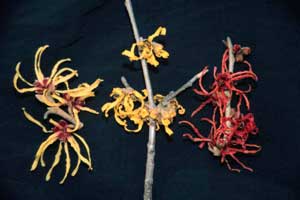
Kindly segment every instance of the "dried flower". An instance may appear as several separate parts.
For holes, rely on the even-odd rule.
[[[150,64],[156,67],[160,64],[159,63],[156,58],[165,58],[165,59],[169,57],[169,53],[163,49],[163,45],[155,42],[154,43],[153,39],[161,35],[166,35],[166,28],[162,27],[159,27],[155,32],[155,33],[151,35],[146,39],[132,44],[130,51],[125,49],[122,53],[122,55],[129,57],[130,61],[135,61],[139,60],[144,59]],[[135,54],[136,48],[136,46],[139,53],[138,55]]]

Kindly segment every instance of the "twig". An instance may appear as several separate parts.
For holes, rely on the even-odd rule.
[[[179,94],[185,90],[190,87],[192,87],[193,83],[198,79],[206,74],[209,70],[207,69],[204,70],[194,76],[188,81],[178,89],[174,92],[175,91],[171,91],[168,95],[164,97],[163,101],[161,103],[162,106],[166,106],[169,102],[171,100],[177,96]]]
[[[121,80],[122,84],[126,87],[124,88],[132,88],[128,82],[127,81],[125,77],[123,76],[122,75]]]
[[[46,112],[44,114],[43,118],[46,119],[47,119],[50,114],[54,114],[59,116],[70,122],[75,126],[76,124],[76,122],[74,118],[71,113],[71,112],[68,113],[63,110],[59,107],[48,107]],[[46,94],[45,97],[46,97],[48,101],[55,103],[54,99],[48,94]],[[39,101],[43,103],[43,101],[40,96],[41,95],[35,95],[35,96]],[[81,121],[80,124],[79,128],[81,128],[83,127],[83,123]]]
[[[45,118],[43,119],[47,119],[49,115],[54,114],[59,116],[65,119],[75,125],[76,123],[76,122],[73,117],[63,110],[61,108],[57,107],[48,107],[46,112],[45,112],[43,117]],[[80,123],[80,128],[84,127],[83,126],[83,124],[81,121]]]
[[[147,155],[146,168],[144,186],[144,200],[152,200],[152,191],[153,179],[154,169],[155,147],[155,123],[153,119],[150,119],[149,128],[149,132],[147,148]],[[152,88],[147,65],[146,61],[142,58],[141,62],[146,88],[148,93],[149,107],[151,109],[155,107],[154,103],[153,96]],[[129,0],[125,0],[125,6],[128,12],[134,35],[136,42],[138,42],[144,39],[139,36],[139,33],[135,19],[134,14],[132,7],[131,1]]]
[[[232,42],[230,38],[231,37],[227,37],[227,44],[229,51],[229,72],[232,73],[233,73],[234,69],[235,58],[234,58]],[[225,117],[230,117],[231,115],[231,99],[229,99],[229,101],[227,103],[225,113]],[[228,91],[227,90],[225,94],[229,97],[229,95],[230,95]],[[228,123],[230,123],[229,120]],[[227,124],[230,125],[232,124]]]

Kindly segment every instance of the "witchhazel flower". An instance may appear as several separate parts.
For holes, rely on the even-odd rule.
[[[49,120],[49,123],[53,125],[52,130],[47,130],[45,126],[40,122],[33,117],[24,109],[23,110],[24,114],[27,119],[42,128],[44,132],[51,134],[45,141],[41,143],[35,155],[35,158],[33,162],[30,170],[33,171],[37,168],[39,162],[43,168],[47,165],[44,160],[44,154],[48,147],[53,144],[58,142],[58,149],[55,155],[54,160],[46,176],[46,181],[50,180],[53,169],[59,164],[61,157],[62,151],[66,152],[65,153],[65,172],[63,177],[60,182],[60,184],[63,184],[67,177],[70,171],[71,165],[71,160],[69,150],[69,145],[77,155],[77,163],[75,167],[71,173],[71,176],[75,176],[77,174],[79,167],[82,162],[87,165],[89,170],[92,170],[92,165],[89,147],[85,139],[75,132],[74,125],[69,123],[64,120],[61,120],[58,122],[52,119]],[[82,155],[80,146],[76,139],[78,139],[83,145],[87,153],[87,157]]]
[[[251,51],[249,47],[242,47],[239,45],[233,45],[233,55],[235,58],[235,62],[244,63],[249,69],[235,72],[234,73],[233,68],[230,72],[227,62],[229,61],[229,48],[227,48],[223,54],[222,61],[221,71],[217,73],[217,67],[214,68],[214,80],[208,91],[203,87],[202,77],[199,78],[199,89],[194,89],[194,92],[207,98],[192,113],[192,117],[198,113],[209,104],[213,104],[213,112],[211,119],[205,117],[200,119],[212,125],[208,136],[204,136],[194,124],[188,121],[181,121],[180,124],[188,125],[192,130],[194,134],[184,132],[183,137],[187,138],[195,143],[199,143],[198,147],[201,149],[207,144],[209,151],[215,156],[220,157],[221,163],[226,163],[228,169],[232,171],[240,172],[240,169],[232,168],[229,162],[232,160],[239,164],[243,168],[252,172],[253,170],[238,159],[237,155],[242,154],[255,154],[261,150],[261,146],[249,143],[248,139],[250,135],[256,135],[258,132],[253,113],[241,114],[241,106],[244,101],[247,111],[250,111],[250,103],[246,95],[253,89],[249,83],[248,85],[248,89],[240,89],[242,81],[246,79],[258,80],[257,75],[253,72],[251,64],[243,57],[249,55]],[[231,101],[235,94],[236,98],[236,101]]]
[[[85,139],[78,134],[76,132],[83,127],[83,123],[79,120],[79,111],[85,111],[95,114],[99,114],[97,111],[86,106],[85,102],[87,98],[95,96],[95,90],[103,80],[99,79],[90,84],[88,83],[82,83],[78,85],[78,87],[71,89],[68,81],[72,78],[78,75],[76,70],[66,67],[59,69],[60,66],[65,62],[72,61],[68,58],[60,60],[53,66],[50,76],[44,76],[41,70],[41,60],[43,52],[50,46],[46,45],[38,49],[35,56],[34,67],[36,79],[33,83],[28,82],[22,75],[20,72],[20,61],[16,67],[16,72],[14,76],[13,83],[16,90],[20,93],[33,92],[38,100],[48,106],[48,111],[45,112],[44,119],[47,119],[49,114],[54,114],[59,116],[64,119],[57,121],[50,119],[48,123],[52,124],[53,128],[49,130],[38,120],[31,115],[23,108],[23,112],[26,118],[26,119],[40,127],[44,133],[51,133],[44,142],[42,142],[37,151],[31,167],[31,171],[34,171],[40,163],[42,167],[46,166],[44,159],[44,154],[48,147],[58,142],[58,148],[54,158],[54,160],[46,176],[46,181],[49,181],[53,170],[59,164],[62,154],[65,153],[65,173],[59,184],[64,183],[70,171],[71,165],[71,159],[69,149],[73,149],[77,156],[77,163],[70,175],[75,176],[77,173],[81,162],[87,165],[89,170],[92,170],[92,164],[89,147]],[[17,85],[19,80],[29,86],[28,88],[21,88]],[[86,152],[86,157],[81,152],[81,148],[82,144]]]
[[[174,133],[173,132],[169,127],[169,126],[173,121],[177,114],[177,112],[181,115],[185,114],[185,110],[182,105],[181,106],[175,98],[174,98],[169,101],[166,105],[161,104],[161,103],[164,99],[164,96],[160,94],[156,94],[154,97],[154,100],[157,105],[156,107],[150,110],[149,117],[155,120],[155,121],[157,125],[157,130],[159,130],[159,125],[163,125],[164,127],[165,132],[170,136]]]
[[[60,65],[71,60],[70,58],[62,59],[56,62],[52,69],[50,76],[45,76],[41,70],[41,60],[43,52],[50,46],[47,45],[40,47],[37,51],[35,55],[34,64],[34,68],[36,79],[32,84],[24,78],[20,72],[20,68],[21,62],[16,65],[16,72],[14,76],[13,81],[14,87],[19,93],[34,92],[40,97],[39,100],[46,104],[49,103],[48,96],[55,92],[57,86],[63,83],[68,85],[67,81],[74,77],[78,75],[77,71],[70,68],[66,67],[59,69]],[[24,88],[19,88],[18,84],[19,79],[24,83],[30,87]]]
[[[127,127],[127,123],[126,118],[130,116],[132,117],[133,116],[137,115],[138,111],[143,108],[145,103],[144,100],[145,99],[147,95],[145,90],[143,90],[144,94],[142,94],[139,92],[131,88],[113,88],[113,92],[109,95],[115,99],[113,102],[109,102],[105,104],[101,107],[101,111],[105,114],[105,118],[109,116],[109,112],[112,108],[114,112],[114,117],[117,123],[122,126],[129,132],[138,132],[140,129],[140,124],[137,129],[133,130],[129,130]]]
[[[252,67],[250,63],[244,60],[242,60],[244,64],[249,68],[246,70],[235,72],[229,72],[227,64],[228,58],[229,58],[228,53],[228,48],[223,55],[222,63],[221,72],[217,72],[217,67],[214,67],[214,71],[213,75],[214,77],[214,81],[210,87],[210,91],[206,90],[203,85],[203,79],[202,75],[199,79],[199,89],[193,89],[196,94],[203,96],[207,98],[192,114],[192,117],[199,112],[207,105],[211,103],[215,106],[219,107],[220,111],[220,115],[224,111],[228,103],[231,99],[233,94],[236,94],[239,98],[239,107],[243,99],[248,110],[250,109],[250,103],[246,95],[247,93],[251,92],[252,88],[250,84],[248,85],[248,89],[245,90],[238,88],[240,81],[247,79],[251,79],[257,82],[258,78],[257,75],[253,72]],[[244,51],[251,51],[246,49],[249,49],[245,47]],[[236,48],[240,47],[240,45],[235,45]],[[249,54],[244,54],[247,55]]]
[[[87,83],[83,83],[78,86],[77,88],[64,90],[56,90],[54,94],[50,95],[53,99],[57,100],[57,103],[53,103],[52,107],[53,106],[66,106],[68,107],[68,111],[72,116],[75,120],[76,124],[75,129],[77,129],[80,124],[78,113],[81,111],[84,111],[89,112],[93,114],[99,114],[99,112],[93,109],[86,106],[85,105],[85,100],[90,97],[94,97],[95,95],[94,91],[92,90],[96,89],[103,80],[99,79],[95,80],[91,85]],[[51,102],[50,105],[51,107]]]
[[[236,154],[255,154],[261,150],[261,146],[255,144],[251,144],[247,143],[248,138],[249,134],[257,135],[258,129],[255,124],[253,114],[249,112],[246,116],[239,114],[235,113],[232,117],[221,117],[218,126],[216,121],[206,118],[202,118],[202,121],[205,121],[211,124],[212,127],[208,137],[203,136],[199,130],[189,121],[181,121],[180,124],[185,124],[189,126],[194,132],[195,136],[189,133],[182,134],[184,138],[185,137],[196,143],[200,143],[198,148],[202,149],[207,142],[209,151],[213,152],[213,155],[221,158],[221,163],[225,162],[229,170],[239,172],[241,171],[238,169],[232,168],[229,162],[228,157],[230,157],[246,170],[253,171],[253,169],[247,166],[236,157]]]
[[[168,135],[172,135],[173,131],[169,127],[177,113],[181,114],[181,115],[185,113],[185,109],[181,106],[175,98],[171,99],[166,105],[161,104],[165,97],[163,95],[157,94],[154,97],[155,104],[158,105],[150,109],[149,104],[146,100],[148,95],[146,90],[141,90],[143,94],[131,88],[114,88],[110,96],[114,98],[116,101],[104,104],[101,109],[105,114],[106,118],[109,116],[108,112],[113,108],[115,119],[119,125],[123,126],[127,132],[133,132],[137,133],[141,130],[145,122],[149,124],[151,118],[156,122],[156,130],[159,130],[161,124],[164,126],[165,131]],[[128,120],[138,127],[134,129],[128,128]]]
[[[163,49],[163,45],[153,41],[153,39],[161,35],[166,35],[166,28],[162,27],[159,27],[155,32],[146,39],[132,44],[130,51],[125,49],[122,53],[122,55],[129,57],[130,62],[131,61],[135,61],[139,60],[144,59],[150,64],[156,67],[160,64],[159,63],[156,58],[163,58],[165,59],[169,57],[169,53],[165,50]],[[136,54],[136,50],[139,52],[137,56]]]

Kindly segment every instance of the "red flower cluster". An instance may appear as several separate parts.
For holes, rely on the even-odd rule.
[[[231,167],[226,156],[229,156],[245,169],[252,171],[254,171],[241,162],[236,156],[237,153],[248,154],[256,154],[261,148],[260,146],[253,144],[248,144],[247,142],[249,134],[256,135],[258,132],[255,122],[254,117],[252,113],[244,114],[241,113],[241,105],[244,102],[248,111],[250,110],[250,104],[246,94],[252,90],[250,83],[247,90],[238,89],[241,80],[250,79],[257,81],[257,76],[252,70],[251,64],[243,59],[245,55],[249,55],[251,51],[249,47],[243,47],[235,44],[233,47],[233,53],[235,57],[235,62],[241,62],[247,65],[248,69],[243,71],[235,72],[230,72],[228,67],[229,55],[229,48],[226,49],[223,55],[221,72],[217,72],[217,67],[214,67],[214,73],[213,71],[214,80],[209,91],[204,88],[202,76],[199,80],[199,89],[194,89],[195,93],[207,98],[199,107],[192,112],[192,117],[196,115],[196,114],[209,104],[213,104],[213,114],[211,119],[207,118],[200,119],[211,124],[211,131],[207,137],[203,136],[197,128],[190,121],[181,121],[180,124],[185,124],[191,127],[196,136],[186,132],[183,136],[195,142],[200,143],[198,148],[203,148],[207,142],[208,148],[215,156],[221,156],[221,163],[226,162],[228,169],[239,172],[240,170]],[[231,106],[233,94],[237,96],[238,100],[234,108]]]

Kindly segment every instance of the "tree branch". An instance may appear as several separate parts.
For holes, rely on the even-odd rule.
[[[144,186],[144,200],[152,200],[152,191],[153,179],[154,169],[155,147],[155,121],[152,119],[150,119],[149,128],[149,132],[147,148],[147,155],[146,168]],[[154,103],[153,96],[152,88],[147,65],[146,61],[142,58],[141,62],[145,84],[148,93],[149,107],[151,109],[155,107]],[[125,0],[125,6],[128,12],[134,35],[136,41],[136,43],[144,39],[139,36],[139,33],[135,19],[134,14],[132,7],[131,1],[129,0]]]
[[[204,70],[194,76],[188,81],[179,88],[174,92],[174,91],[169,92],[169,94],[165,96],[162,102],[161,103],[162,106],[166,106],[169,102],[171,100],[177,96],[179,94],[185,90],[190,87],[192,87],[193,83],[202,76],[203,76],[209,71],[208,69],[204,69]]]

